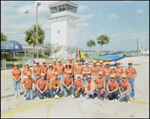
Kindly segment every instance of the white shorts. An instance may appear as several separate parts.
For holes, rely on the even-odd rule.
[[[75,81],[77,78],[77,74],[75,74]],[[81,80],[82,78],[82,73],[81,75]]]

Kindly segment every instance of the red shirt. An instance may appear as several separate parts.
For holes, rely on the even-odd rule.
[[[35,83],[36,85],[36,81],[32,78],[29,80],[28,78],[24,78],[22,82],[20,83],[23,84],[25,83],[25,88],[27,89],[31,89],[32,88],[32,84]]]
[[[104,77],[101,77],[101,79],[98,77],[97,79],[96,77],[95,84],[99,85],[96,87],[100,88],[104,88],[104,83],[106,82]]]
[[[118,89],[118,82],[115,80],[112,82],[111,78],[109,81],[108,79],[107,86],[108,86],[110,91],[112,91],[116,89],[117,87]]]
[[[47,86],[47,81],[45,80],[39,79],[36,84],[39,88],[40,90],[44,90]],[[38,89],[38,91],[39,91],[39,90]]]
[[[64,75],[63,81],[66,86],[68,86],[72,83],[73,85],[73,78],[71,77],[69,78],[67,74],[65,77]]]
[[[113,75],[113,71],[111,67],[107,68],[104,68],[104,76],[106,77],[110,77],[111,75],[112,73]]]

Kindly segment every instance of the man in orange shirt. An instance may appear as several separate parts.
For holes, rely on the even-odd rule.
[[[104,76],[103,78],[103,73],[101,72],[98,73],[98,79],[97,77],[95,83],[96,85],[96,89],[98,97],[99,100],[101,98],[101,94],[100,93],[102,89],[105,93],[105,81],[106,83]],[[106,92],[104,95],[104,101],[106,101]]]
[[[81,63],[79,57],[77,60],[77,65],[75,65],[74,69],[75,81],[77,79],[77,75],[80,74],[81,75],[81,79],[82,79],[82,75],[83,65]]]
[[[75,64],[76,63],[72,62],[72,57],[69,57],[68,60],[71,66],[73,73],[74,71]],[[74,80],[74,74],[72,76],[73,78],[73,82]]]
[[[36,85],[34,89],[32,89],[33,82],[35,85],[36,83],[36,81],[32,78],[31,77],[31,73],[29,72],[27,72],[27,78],[24,78],[22,82],[21,83],[21,87],[24,92],[24,100],[26,100],[27,93],[29,92],[29,96],[32,101],[33,97],[33,92],[36,88]],[[24,87],[23,89],[23,85],[24,83]]]
[[[58,78],[58,72],[55,72],[54,75],[54,77],[52,77],[49,83],[49,92],[50,98],[53,98],[54,96],[53,95],[55,94],[55,98],[60,98],[59,95],[61,89],[60,86],[60,82]]]
[[[104,73],[104,69],[103,60],[100,60],[99,62],[100,64],[99,68],[99,72],[100,72]]]
[[[97,63],[94,59],[93,64],[93,66],[91,68],[91,73],[92,73],[91,77],[94,82],[95,82],[95,81],[98,76],[99,68],[100,67],[95,64]]]
[[[82,99],[84,92],[84,83],[82,79],[81,81],[81,75],[77,75],[77,80],[75,80],[74,84],[75,88],[75,92],[74,96],[76,99],[79,95],[79,93],[81,93],[80,96]]]
[[[132,61],[130,61],[129,60],[128,65],[130,67],[126,68],[125,73],[127,75],[127,79],[129,82],[131,86],[131,96],[135,101],[135,96],[134,83],[134,79],[136,78],[137,74],[137,73],[136,69],[132,67]]]
[[[21,71],[18,67],[18,65],[16,62],[14,65],[15,68],[12,70],[13,82],[14,89],[15,97],[17,97],[17,93],[19,98],[20,96],[20,90],[21,76]]]
[[[35,62],[36,64],[33,68],[33,72],[34,80],[37,82],[38,79],[40,79],[41,70],[41,66],[39,65],[39,61],[37,59]],[[37,89],[35,89],[34,93],[36,94],[37,93]]]
[[[86,98],[89,99],[90,97],[91,95],[93,100],[94,99],[95,85],[94,81],[91,80],[91,76],[89,76],[91,75],[87,76],[87,80],[85,86]]]
[[[61,64],[61,59],[58,59],[58,64],[56,66],[57,71],[56,69],[57,73],[58,71],[58,77],[60,81],[61,87],[61,92],[63,92],[63,88],[62,83],[64,75],[63,75],[65,68],[63,64]]]
[[[54,71],[58,70],[56,68],[57,63],[56,65],[56,59],[53,59],[53,68],[56,70]]]
[[[37,84],[37,91],[38,89],[37,95],[40,99],[44,99],[44,95],[45,96],[50,93],[48,92],[47,87],[47,82],[45,79],[44,81],[45,75],[44,73],[41,73],[41,78],[37,81],[36,86]]]
[[[41,73],[45,73],[45,79],[47,79],[47,75],[46,72],[48,69],[48,67],[46,65],[46,61],[42,61],[41,72]]]
[[[119,86],[118,88],[118,83],[115,79],[115,75],[111,75],[111,79],[109,81],[108,79],[107,86],[107,90],[109,94],[109,100],[115,99],[116,102],[118,102],[117,98],[118,96],[118,92]]]
[[[66,65],[64,71],[64,76],[67,75],[69,70],[72,72],[72,77],[73,75],[73,71],[71,67],[70,63],[66,63]]]
[[[55,69],[54,69],[52,64],[49,64],[49,66],[47,72],[47,80],[48,84],[50,80],[53,76],[54,78],[54,75]]]
[[[25,69],[23,69],[23,77],[26,78],[27,78],[27,72],[30,72],[32,75],[32,71],[29,67],[29,63],[25,63]]]
[[[126,102],[129,103],[130,103],[130,96],[131,92],[130,88],[130,84],[127,80],[127,77],[125,73],[123,76],[122,74],[122,80],[119,82],[119,86],[120,86],[122,86],[123,90],[122,92],[120,89],[120,87],[119,88],[120,96],[119,102],[120,101],[121,102],[125,99],[129,100]]]
[[[71,89],[72,89],[72,93],[71,97],[74,98],[74,94],[75,86],[73,86],[73,78],[71,76],[71,71],[68,71],[68,75],[64,76],[63,81],[64,95],[66,97],[67,97],[70,90]]]
[[[84,86],[87,80],[87,76],[90,75],[91,75],[91,67],[88,66],[89,61],[88,63],[88,61],[85,61],[85,67],[83,67],[83,71],[82,71],[84,82]]]

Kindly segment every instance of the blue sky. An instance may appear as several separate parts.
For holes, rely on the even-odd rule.
[[[113,2],[107,1],[72,1],[77,3],[79,7],[78,6],[77,15],[81,17],[76,23],[77,31],[76,42],[76,46],[85,50],[90,50],[87,47],[86,42],[91,39],[96,41],[97,37],[102,34],[106,34],[109,38],[110,41],[108,45],[103,45],[103,50],[124,50],[128,51],[137,49],[137,39],[139,36],[139,46],[141,45],[145,49],[149,49],[149,1],[111,1]],[[15,1],[11,2],[7,1],[1,1],[1,31],[11,40],[16,40],[23,44],[27,44],[24,39],[25,39],[25,31],[30,28],[36,23],[35,8],[36,1]],[[59,1],[43,1],[39,9],[38,22],[39,24],[45,32],[45,37],[44,44],[50,42],[51,32],[51,21],[46,19],[50,16],[50,12],[48,8],[48,5],[58,2]],[[92,50],[100,50],[100,45],[96,43],[96,47],[92,47]],[[29,14],[23,14],[29,8]]]

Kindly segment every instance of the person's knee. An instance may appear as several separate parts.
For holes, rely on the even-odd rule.
[[[89,96],[86,96],[86,99],[89,99]]]

